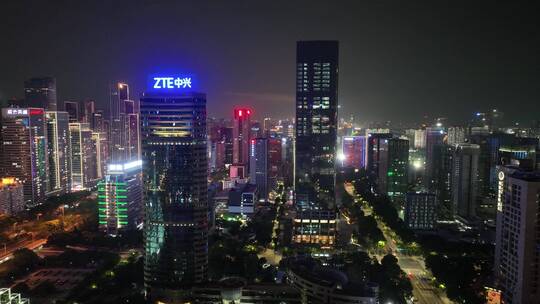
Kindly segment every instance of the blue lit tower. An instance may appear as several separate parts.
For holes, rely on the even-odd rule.
[[[208,253],[207,188],[206,98],[205,94],[180,90],[155,89],[144,93],[140,99],[144,193],[145,191],[145,237],[144,278],[147,295],[150,300],[168,302],[181,300],[184,293],[191,285],[205,280],[207,276]]]

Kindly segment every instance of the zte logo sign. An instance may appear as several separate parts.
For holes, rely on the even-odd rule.
[[[189,77],[179,78],[181,77],[154,77],[153,79],[154,83],[153,88],[156,89],[170,89],[191,88],[191,78]]]

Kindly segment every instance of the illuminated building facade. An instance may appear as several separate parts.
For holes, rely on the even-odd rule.
[[[537,303],[540,296],[540,249],[538,235],[540,224],[538,217],[540,210],[540,173],[536,171],[526,171],[520,168],[512,167],[499,167],[498,178],[497,216],[495,258],[494,268],[498,286],[501,291],[503,303]]]
[[[33,78],[29,79],[24,82],[25,98],[25,103],[27,107],[41,108],[45,110],[52,111],[56,111],[57,109],[56,82],[55,78],[49,77],[43,77],[41,78]]]
[[[71,191],[80,191],[90,188],[95,185],[97,177],[96,162],[97,158],[96,154],[95,145],[92,136],[92,132],[89,128],[88,124],[84,123],[69,123],[71,144]]]
[[[136,160],[125,163],[109,164],[107,168],[107,174],[104,179],[98,183],[98,207],[99,225],[100,229],[111,235],[117,235],[121,230],[130,229],[134,229],[141,225],[143,220],[142,183],[142,160]]]
[[[348,168],[360,169],[366,167],[367,159],[367,141],[365,136],[344,136],[342,139],[343,166],[343,167]]]
[[[436,227],[437,217],[437,198],[435,194],[422,192],[411,192],[406,194],[405,214],[404,221],[408,228],[414,230],[431,230]]]
[[[182,292],[193,284],[202,282],[207,278],[208,258],[207,159],[206,126],[206,94],[191,92],[169,92],[163,89],[150,91],[142,95],[140,104],[141,120],[143,174],[145,197],[145,238],[144,271],[145,288],[149,299],[153,301],[159,300],[165,302],[177,300]]]
[[[409,153],[409,143],[407,139],[391,138],[390,139],[386,139],[381,142],[380,153],[378,179],[379,190],[387,195],[395,202],[403,202],[408,189]]]
[[[46,119],[44,110],[40,108],[2,108],[2,145],[3,153],[2,162],[3,174],[14,177],[23,183],[25,202],[27,207],[31,207],[41,203],[45,200],[46,196],[48,179],[48,169]]]
[[[252,113],[251,109],[245,108],[234,108],[233,135],[233,165],[244,165],[247,167],[249,164],[249,149],[251,137],[251,117]]]
[[[269,181],[269,140],[266,138],[256,138],[251,140],[250,153],[250,178],[251,182],[257,186],[259,193],[262,198],[267,199],[270,188]]]
[[[293,237],[294,242],[301,243],[319,244],[323,246],[330,246],[334,244],[335,232],[335,193],[337,130],[339,43],[335,41],[298,41],[297,45],[296,70],[296,135],[295,158],[295,196],[297,212],[294,222]]]
[[[23,187],[22,183],[21,183],[13,177],[0,179],[0,214],[15,215],[25,209],[25,205]]]
[[[122,83],[117,83],[111,87],[110,99],[111,113],[110,121],[111,127],[109,136],[110,140],[110,157],[112,162],[120,162],[140,158],[140,140],[139,115],[138,111],[133,100],[129,100],[129,88],[128,84]]]
[[[47,150],[49,166],[49,173],[48,177],[49,181],[48,186],[48,193],[58,193],[69,192],[70,188],[70,174],[71,162],[69,116],[68,112],[51,111],[47,111],[46,114],[48,146]]]
[[[335,166],[337,138],[338,79],[339,42],[335,41],[298,41],[297,46],[296,87],[296,140],[295,163],[295,182],[296,204],[302,208],[306,207],[333,208],[335,201]]]
[[[379,169],[381,154],[381,148],[385,140],[392,138],[392,134],[388,133],[368,133],[367,138],[368,143],[367,152],[367,171],[369,175],[376,178],[379,174]]]

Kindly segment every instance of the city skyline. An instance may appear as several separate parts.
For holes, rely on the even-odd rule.
[[[91,4],[43,3],[24,1],[19,3],[3,3],[7,27],[0,29],[0,38],[12,47],[3,51],[7,54],[0,59],[0,64],[12,73],[0,75],[0,100],[24,96],[20,82],[34,76],[56,76],[59,94],[58,101],[95,99],[100,108],[108,102],[107,88],[110,82],[121,80],[132,85],[132,96],[138,96],[145,90],[146,75],[167,70],[192,73],[198,76],[208,95],[209,116],[223,117],[226,109],[238,104],[258,109],[254,114],[259,121],[265,116],[294,117],[294,78],[291,73],[294,62],[294,41],[304,39],[337,39],[341,41],[341,84],[339,92],[342,108],[362,121],[417,121],[426,115],[433,117],[447,117],[456,122],[468,121],[472,113],[497,108],[524,124],[534,119],[534,105],[540,94],[530,83],[538,82],[540,76],[534,68],[536,42],[528,37],[537,24],[526,7],[509,4],[504,7],[459,2],[448,5],[427,3],[347,4],[338,7],[322,1],[313,3],[308,7],[300,2],[250,5],[238,1],[229,4],[161,1],[151,3],[146,1],[105,3],[99,1]],[[303,10],[303,27],[296,27],[295,12]],[[110,13],[98,23],[93,22],[104,9]],[[49,17],[59,21],[40,28]],[[160,48],[140,47],[142,41],[147,45],[160,45]],[[25,20],[26,27],[15,26],[18,20]],[[34,10],[25,10],[26,4],[34,4]],[[198,13],[206,16],[200,20],[195,19]],[[27,40],[41,46],[37,50]],[[519,107],[507,100],[519,101]],[[180,14],[183,18],[169,18]],[[454,107],[443,107],[451,102]]]

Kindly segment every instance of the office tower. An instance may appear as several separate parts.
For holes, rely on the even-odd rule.
[[[366,168],[367,158],[367,141],[365,136],[345,136],[342,140],[343,166],[347,168],[362,169]]]
[[[129,100],[129,86],[124,83],[118,83],[112,86],[111,85],[110,102],[111,112],[110,123],[109,142],[111,151],[110,154],[111,161],[116,162],[121,162],[129,160],[135,160],[140,158],[140,145],[139,116],[138,109],[134,101]]]
[[[298,41],[297,46],[296,89],[296,115],[295,188],[297,205],[313,205],[325,208],[333,208],[335,201],[335,165],[337,137],[338,80],[338,61],[339,49],[337,41]]]
[[[24,82],[25,92],[25,105],[28,107],[41,108],[45,110],[52,111],[56,111],[57,109],[56,82],[55,78],[49,77],[43,77],[41,78],[33,78],[29,79]]]
[[[246,108],[234,108],[233,135],[233,164],[238,165],[243,165],[247,166],[249,162],[249,148],[251,136],[251,110]]]
[[[80,115],[79,108],[79,103],[75,101],[65,101],[64,104],[64,111],[68,113],[70,123],[71,122],[79,122]]]
[[[14,177],[23,183],[24,194],[26,207],[32,207],[44,201],[47,189],[48,177],[47,138],[45,111],[39,108],[2,108],[2,147],[3,151],[2,166],[4,175]]]
[[[259,193],[262,198],[267,199],[269,190],[269,144],[268,139],[264,138],[256,138],[251,140],[250,153],[250,182],[256,185]]]
[[[540,212],[540,172],[530,172],[514,167],[500,167],[498,175],[498,192],[495,260],[494,267],[497,281],[502,292],[504,303],[537,303],[540,296],[539,282],[540,270],[539,260],[540,256],[540,248],[538,238],[540,227],[538,216]]]
[[[455,126],[457,127],[449,127],[447,131],[448,137],[447,142],[449,145],[453,145],[460,144],[466,142],[466,129],[463,127],[459,127]]]
[[[433,163],[434,171],[432,189],[437,196],[438,206],[437,219],[443,221],[453,221],[455,217],[455,210],[452,198],[452,177],[453,163],[455,147],[444,144],[433,146]]]
[[[104,119],[104,115],[103,111],[98,111],[94,113],[93,112],[92,117],[90,123],[90,127],[93,131],[100,132],[104,132],[107,137],[107,133],[105,132]]]
[[[490,173],[492,165],[491,159],[490,134],[482,135],[477,134],[475,135],[469,135],[469,142],[473,144],[477,144],[480,149],[478,164],[478,183],[477,196],[482,197],[487,197],[490,193]]]
[[[13,177],[5,177],[0,180],[0,214],[6,214],[10,216],[14,216],[25,209],[25,204],[23,186],[21,182],[17,180]]]
[[[282,177],[282,173],[281,168],[283,164],[282,153],[282,143],[281,139],[277,138],[268,138],[268,162],[269,166],[268,170],[269,188],[269,192],[276,187],[278,179]]]
[[[69,118],[69,114],[66,112],[52,111],[46,111],[47,133],[48,143],[47,150],[49,169],[49,174],[48,193],[61,193],[70,191],[70,174],[71,162]]]
[[[106,167],[109,162],[109,148],[106,135],[102,132],[98,132],[92,131],[92,142],[94,147],[93,149],[95,152],[95,175],[98,180],[104,177],[106,173]]]
[[[223,136],[224,136],[225,150],[225,164],[233,164],[234,144],[233,145],[234,139],[233,133],[233,128],[229,127],[225,127],[223,131],[224,131]]]
[[[453,158],[452,179],[452,200],[456,211],[456,215],[462,219],[466,220],[470,220],[474,218],[476,214],[476,203],[478,187],[478,178],[477,174],[478,170],[478,162],[480,151],[480,147],[475,144],[470,144],[465,143],[456,145]]]
[[[144,270],[145,286],[149,299],[167,302],[173,298],[179,289],[188,288],[193,284],[202,282],[207,278],[208,258],[207,177],[206,124],[206,94],[192,92],[164,93],[153,91],[143,94],[140,101],[143,167],[143,177],[145,188],[145,243]]]
[[[370,176],[376,178],[378,177],[379,171],[381,146],[385,140],[392,138],[392,134],[388,133],[369,133],[367,139],[368,144],[367,155],[367,171]]]
[[[408,189],[409,149],[409,144],[407,139],[391,138],[381,142],[378,179],[378,185],[381,192],[386,194],[395,202],[403,202]]]
[[[437,216],[437,198],[435,194],[423,192],[409,192],[406,196],[405,212],[404,221],[408,228],[415,230],[430,230],[436,228]]]
[[[337,131],[339,43],[335,41],[298,41],[297,45],[296,86],[296,121],[295,172],[295,196],[297,213],[294,221],[293,236],[293,241],[297,243],[317,244],[323,247],[332,247],[335,242],[335,190],[337,139]]]
[[[94,113],[96,112],[95,105],[95,101],[93,100],[87,100],[85,101],[84,102],[84,111],[83,122],[90,124],[91,128],[92,126],[92,122]]]
[[[85,190],[94,186],[97,178],[96,168],[97,160],[95,146],[92,136],[92,132],[87,123],[70,123],[69,126],[70,131],[71,159],[71,191],[78,191]]]
[[[421,149],[425,149],[426,147],[426,130],[415,130],[414,137],[414,148]]]
[[[143,218],[142,185],[142,160],[136,160],[123,163],[109,164],[107,168],[107,173],[104,179],[98,183],[99,225],[100,229],[111,235],[116,235],[122,230],[131,229],[135,229],[142,224]]]
[[[438,127],[431,128],[426,128],[426,161],[424,181],[424,185],[430,189],[433,189],[435,167],[434,164],[434,154],[435,146],[443,144],[445,140],[445,133],[443,129]]]

